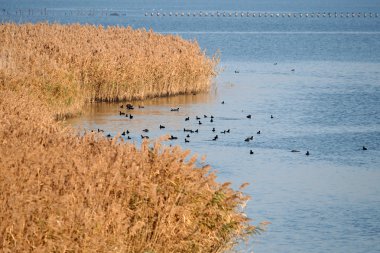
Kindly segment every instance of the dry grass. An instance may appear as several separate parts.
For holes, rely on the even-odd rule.
[[[215,181],[215,175],[208,166],[198,168],[195,164],[196,158],[187,159],[189,152],[183,151],[178,147],[164,147],[159,143],[143,143],[141,149],[117,139],[109,140],[97,134],[76,135],[70,128],[64,127],[52,117],[52,111],[29,94],[20,95],[13,91],[0,91],[0,248],[2,252],[195,252],[223,252],[251,234],[261,230],[249,224],[249,220],[244,214],[242,208],[248,199],[242,192],[233,190],[228,183],[220,184]]]
[[[22,89],[29,88],[51,107],[57,116],[62,116],[77,113],[82,107],[84,103],[91,101],[112,101],[142,99],[150,97],[203,92],[209,89],[211,81],[215,74],[215,69],[219,59],[209,59],[195,41],[191,42],[182,39],[178,36],[156,34],[151,31],[135,30],[129,27],[107,27],[75,24],[69,25],[39,23],[41,24],[0,24],[0,85],[15,89]]]

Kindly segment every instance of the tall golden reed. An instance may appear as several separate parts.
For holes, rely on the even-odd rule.
[[[58,116],[75,113],[81,109],[83,104],[89,101],[112,101],[142,99],[151,97],[203,92],[208,90],[218,62],[217,58],[209,59],[195,41],[186,41],[178,36],[170,35],[162,35],[142,29],[134,30],[130,27],[107,27],[75,24],[69,25],[41,23],[37,24],[13,24],[7,23],[0,25],[0,85],[16,88],[32,87],[37,94],[53,108]]]
[[[109,140],[97,134],[75,135],[69,127],[65,127],[53,119],[51,111],[29,94],[18,94],[13,91],[0,91],[0,248],[2,252],[149,252],[153,253],[166,252],[223,252],[251,234],[260,231],[260,227],[251,226],[242,208],[248,199],[242,192],[233,190],[228,183],[220,184],[215,181],[215,175],[208,166],[196,167],[196,157],[186,159],[190,151],[183,151],[178,147],[171,148],[162,146],[158,143],[143,143],[141,149],[117,139]]]

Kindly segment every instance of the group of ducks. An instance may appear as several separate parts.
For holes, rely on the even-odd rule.
[[[133,120],[133,115],[130,113],[126,113],[135,109],[132,104],[126,104],[125,106],[123,105],[120,106],[120,109],[125,109],[126,111],[124,112],[120,110],[118,115],[123,116]],[[183,128],[183,132],[187,134],[183,141],[188,144],[190,141],[190,134],[199,134],[199,129],[194,130],[189,128]],[[146,128],[141,131],[145,133],[140,135],[142,139],[149,139],[149,135],[145,135],[150,131]],[[130,132],[129,130],[126,130],[121,133],[122,137],[123,135],[128,140],[133,139],[129,136]],[[203,114],[203,120],[210,119],[209,122],[212,123],[214,122],[214,116],[212,115],[208,116]],[[197,116],[196,115],[195,119],[198,125],[202,125],[201,117]],[[254,137],[253,136],[249,136],[244,139],[245,142],[253,141]],[[227,134],[231,132],[230,128],[219,132],[222,134]],[[217,133],[210,141],[216,141],[220,138]],[[179,107],[175,108],[171,108],[170,111],[173,112],[179,112],[180,108]],[[176,136],[170,135],[168,139],[171,140],[176,140],[179,138]],[[246,115],[246,119],[252,119],[252,115],[250,114]],[[188,115],[183,121],[190,121],[190,117]],[[165,129],[165,126],[160,124],[158,129]],[[307,156],[311,155],[310,151],[306,151],[305,155]],[[254,154],[252,148],[249,152],[250,156]],[[290,151],[294,153],[301,151],[295,149]],[[261,134],[261,129],[256,132],[257,136]],[[211,131],[215,134],[216,130],[214,126]],[[363,146],[361,150],[367,150],[367,147]],[[104,130],[98,129],[97,132],[104,132]],[[270,119],[274,119],[274,115],[270,115]],[[106,137],[110,138],[112,137],[109,133]],[[220,104],[226,104],[223,100]],[[145,108],[139,105],[138,108]]]
[[[119,115],[122,116],[128,117],[129,119],[133,119],[133,115],[127,112],[134,110],[134,106],[131,104],[126,104],[125,106],[123,105],[120,106],[120,109],[124,109],[125,107],[125,112],[120,110]],[[187,134],[184,139],[185,144],[190,142],[190,134],[195,134],[199,133],[199,129],[194,130],[189,128],[184,128],[183,131]],[[203,114],[203,122],[206,118],[211,123],[213,123],[215,117],[212,115],[208,116]],[[141,134],[141,139],[149,139],[149,135],[145,135],[149,132],[149,129],[143,129],[144,134]],[[129,135],[131,131],[127,130],[122,132],[121,136],[127,136],[126,139],[130,140],[131,138]],[[197,125],[202,125],[201,117],[197,116],[195,118],[196,122],[197,120]],[[250,136],[244,139],[245,142],[253,141],[254,137]],[[180,108],[178,107],[176,108],[170,108],[170,112],[179,112]],[[231,132],[230,128],[220,132],[220,134],[227,134]],[[209,141],[216,141],[219,139],[219,135],[217,134]],[[176,136],[170,135],[168,139],[171,140],[176,140],[179,138]],[[252,119],[252,115],[250,114],[246,115],[246,119]],[[190,116],[186,116],[184,121],[190,121]],[[160,124],[158,129],[165,129],[165,126]],[[249,154],[253,156],[254,152],[251,148]],[[215,134],[216,130],[214,126],[211,131]],[[259,130],[255,133],[260,136],[261,130]],[[305,155],[309,156],[311,152],[307,151]],[[270,119],[274,119],[274,115],[270,115]],[[299,152],[301,151],[295,150],[290,151],[293,152]],[[223,105],[226,103],[222,100],[221,103]],[[112,137],[109,133],[106,137]],[[138,108],[145,108],[142,106],[138,106]],[[99,133],[99,128],[98,131]]]

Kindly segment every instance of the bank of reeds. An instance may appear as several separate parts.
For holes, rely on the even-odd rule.
[[[37,24],[8,24],[0,24],[0,85],[18,89],[32,88],[37,95],[51,107],[58,116],[76,113],[81,109],[84,103],[91,101],[113,101],[143,99],[151,97],[203,92],[208,90],[216,68],[217,58],[209,59],[195,41],[186,41],[178,36],[170,35],[162,35],[142,29],[134,30],[129,27],[107,27],[75,24],[69,25],[41,23]]]
[[[222,252],[253,233],[261,230],[251,225],[242,208],[248,199],[242,192],[233,190],[228,183],[220,184],[215,181],[215,175],[208,166],[197,167],[195,157],[187,161],[188,151],[183,151],[178,147],[164,147],[159,143],[144,142],[140,148],[117,139],[109,140],[97,134],[75,135],[69,127],[64,127],[52,117],[52,111],[29,94],[18,94],[13,91],[0,91],[0,247],[2,252],[214,252]]]

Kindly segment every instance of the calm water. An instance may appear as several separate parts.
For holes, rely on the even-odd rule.
[[[75,22],[152,28],[157,32],[178,34],[189,39],[197,39],[201,47],[211,55],[217,50],[222,52],[221,65],[224,70],[215,81],[214,89],[208,94],[156,99],[137,103],[145,107],[133,111],[134,119],[130,120],[118,115],[118,105],[94,105],[83,117],[70,120],[73,125],[87,129],[101,128],[113,135],[128,129],[133,142],[139,143],[143,128],[148,128],[151,139],[168,133],[179,137],[177,141],[168,142],[207,156],[207,162],[219,171],[219,181],[232,181],[236,186],[244,182],[252,183],[246,190],[253,198],[248,204],[247,214],[257,221],[268,220],[272,223],[266,233],[253,239],[241,252],[272,252],[380,252],[380,42],[380,18],[290,18],[168,17],[145,17],[144,12],[207,11],[329,12],[380,12],[380,1],[274,1],[213,1],[204,4],[202,0],[180,5],[177,1],[106,2],[94,1],[40,1],[38,5],[28,1],[0,2],[0,9],[6,8],[9,13],[0,15],[0,20],[21,22],[46,20],[67,23]],[[183,128],[199,129],[199,134],[190,134],[189,143],[185,143]],[[98,9],[98,16],[79,15],[78,10]],[[103,10],[124,11],[122,16],[104,16]],[[47,15],[36,14],[37,10],[47,7]],[[34,15],[26,15],[28,7],[36,10]],[[180,107],[180,112],[171,112],[170,108]],[[254,137],[252,142],[243,141],[248,136]],[[22,14],[13,13],[19,8],[25,10]],[[196,116],[201,117],[202,126],[197,123]],[[290,153],[291,149],[298,149],[300,153]],[[228,129],[231,133],[223,134],[219,132]],[[307,149],[312,154],[308,157],[304,155]],[[159,131],[159,123],[167,127]],[[214,122],[210,123],[210,115],[214,115]],[[211,141],[217,133],[219,140]],[[368,151],[360,150],[364,144]],[[253,119],[245,118],[250,113]],[[190,121],[183,120],[189,115]],[[248,154],[252,148],[254,155]]]

